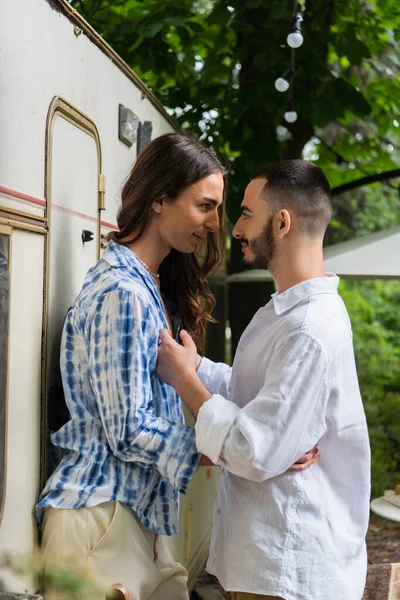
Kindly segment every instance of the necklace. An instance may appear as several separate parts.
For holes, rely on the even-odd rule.
[[[153,277],[157,279],[160,277],[159,273],[155,273],[149,269],[149,268],[144,261],[143,261],[136,255],[137,258],[142,265]]]

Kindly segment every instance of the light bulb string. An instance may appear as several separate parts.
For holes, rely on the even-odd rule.
[[[293,94],[292,89],[291,89],[288,95],[288,97],[286,107],[286,111],[290,111],[292,112],[295,110],[294,107]]]
[[[290,83],[285,112],[295,112],[293,100],[293,84],[295,76],[295,49],[291,47],[290,66],[290,73],[291,71]],[[297,10],[297,0],[294,0],[294,15]]]
[[[294,0],[293,3],[292,22],[293,24],[299,18],[300,21],[303,21],[303,14],[305,11],[305,5],[302,5],[299,9],[298,4],[298,0]]]
[[[295,51],[292,47],[291,50],[291,55],[290,70],[292,74],[289,88],[288,93],[287,101],[285,111],[285,113],[290,112],[296,112],[294,107],[293,96],[293,82],[295,75]]]
[[[288,121],[285,114],[285,120],[291,123],[298,119],[297,118],[297,114],[294,107],[293,98],[293,83],[295,76],[295,49],[299,47],[303,43],[303,39],[301,33],[301,22],[303,19],[303,14],[306,6],[302,3],[300,10],[298,0],[293,0],[292,19],[290,25],[289,34],[296,32],[300,34],[300,41],[290,40],[288,35],[288,44],[291,50],[290,57],[290,68],[282,75],[280,79],[285,79],[288,83],[288,85],[279,90],[279,80],[275,81],[275,86],[278,91],[288,91],[288,96],[286,106],[285,113],[293,113],[295,117],[293,121],[291,119],[293,115],[290,115],[290,120]]]
[[[291,53],[290,54],[290,66],[275,82],[275,86],[278,91],[282,92],[287,90],[292,83],[295,76],[295,47],[290,46]],[[298,13],[298,0],[294,0],[293,5],[293,12],[292,19],[289,32],[291,31],[292,24],[296,21],[297,18],[300,13]],[[283,79],[287,81],[288,85],[286,88],[280,89],[278,84],[276,83]],[[302,11],[305,9],[302,7]]]
[[[292,31],[293,26],[295,26],[297,22],[298,14],[298,0],[293,0],[293,5],[292,18],[290,26],[289,33]]]

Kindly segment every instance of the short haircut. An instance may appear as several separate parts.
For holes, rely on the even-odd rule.
[[[291,210],[298,219],[300,231],[311,236],[323,235],[332,217],[332,196],[330,186],[322,170],[313,163],[299,159],[293,160],[283,160],[260,169],[251,175],[251,180],[259,178],[265,178],[266,182],[261,195],[268,203],[274,213],[282,209]]]

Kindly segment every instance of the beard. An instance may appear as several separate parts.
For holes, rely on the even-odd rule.
[[[250,250],[251,250],[254,256],[251,260],[244,260],[248,266],[253,269],[268,269],[276,253],[276,246],[273,234],[272,216],[259,236],[253,240],[248,242]]]

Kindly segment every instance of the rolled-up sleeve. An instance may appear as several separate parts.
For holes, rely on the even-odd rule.
[[[197,372],[204,385],[209,389],[212,394],[219,394],[226,398],[229,396],[230,390],[231,373],[232,371],[231,367],[224,363],[216,363],[205,357],[203,357],[198,368]]]
[[[87,320],[86,331],[90,380],[96,399],[97,407],[109,446],[114,455],[123,461],[133,461],[145,467],[151,465],[179,491],[184,494],[200,458],[196,448],[195,431],[183,423],[170,422],[157,416],[154,409],[153,384],[157,351],[158,327],[154,321],[149,307],[143,299],[134,292],[119,289],[106,293],[98,299]],[[165,402],[168,398],[164,397],[160,400]]]
[[[327,381],[329,368],[325,352],[317,342],[307,334],[301,332],[291,336],[277,348],[270,363],[267,367],[264,384],[258,395],[243,408],[219,395],[215,395],[201,407],[196,425],[197,448],[215,463],[220,465],[236,475],[254,481],[262,481],[276,476],[284,472],[305,453],[315,446],[326,430]]]

